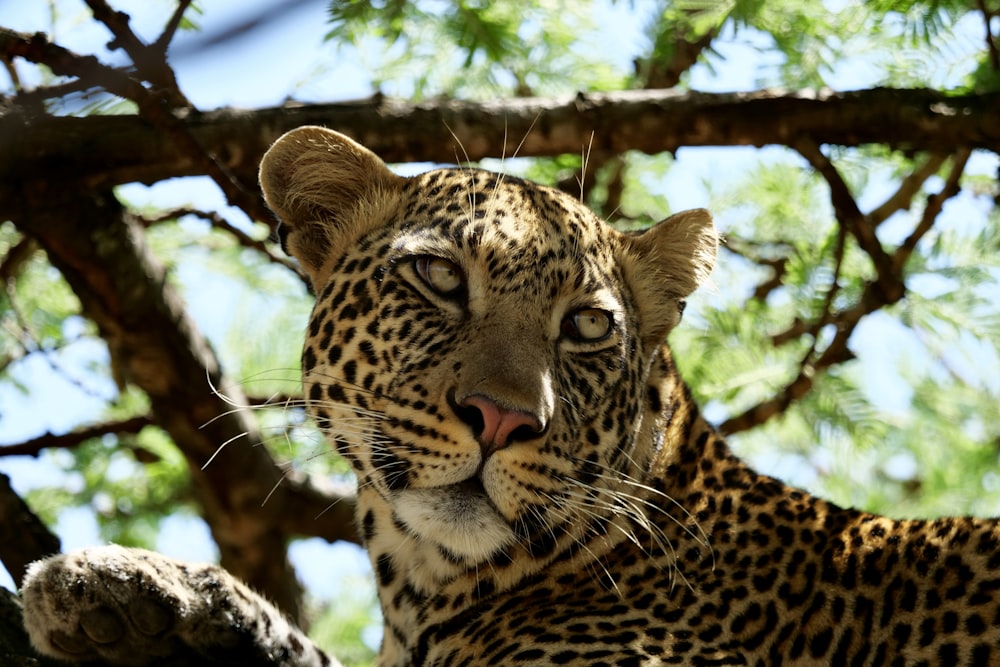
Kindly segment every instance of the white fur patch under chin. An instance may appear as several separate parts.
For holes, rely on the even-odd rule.
[[[402,521],[420,538],[439,544],[454,555],[477,562],[488,560],[494,554],[515,540],[515,535],[493,507],[485,496],[461,486],[426,489],[413,489],[399,492],[393,503],[396,516]]]

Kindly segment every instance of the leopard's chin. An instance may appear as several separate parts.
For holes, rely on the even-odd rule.
[[[439,487],[402,490],[394,494],[393,505],[396,517],[400,520],[418,537],[438,544],[453,556],[478,563],[490,560],[492,556],[515,541],[516,536],[491,501],[479,480],[474,478],[460,483]]]

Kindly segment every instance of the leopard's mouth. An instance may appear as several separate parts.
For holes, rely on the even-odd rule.
[[[480,475],[478,474],[463,481],[452,485],[452,488],[457,491],[465,493],[471,496],[482,496],[489,500],[489,496],[482,482]]]
[[[478,475],[443,488],[447,506],[456,512],[461,513],[472,511],[480,512],[487,508],[491,511],[499,514],[498,509],[490,497]]]
[[[395,494],[393,505],[397,516],[415,534],[441,545],[453,555],[476,562],[487,560],[495,553],[516,539],[514,533],[477,476],[460,482],[441,486],[400,491]]]

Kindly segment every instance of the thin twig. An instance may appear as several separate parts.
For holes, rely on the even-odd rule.
[[[841,259],[837,260],[834,282],[825,299],[824,314],[815,324],[809,325],[798,322],[791,328],[818,336],[820,329],[832,323],[837,328],[834,337],[819,358],[809,361],[814,353],[815,343],[800,365],[798,375],[774,396],[723,422],[718,429],[727,434],[743,431],[758,425],[781,413],[811,390],[817,373],[834,365],[855,358],[848,346],[849,339],[859,322],[867,315],[899,300],[886,300],[886,293],[875,283],[868,283],[854,307],[832,313],[829,312],[836,293],[837,276]],[[945,185],[939,193],[930,196],[922,217],[915,229],[891,256],[894,275],[902,275],[906,263],[919,241],[933,225],[947,200],[960,192],[960,180],[971,151],[963,148],[953,156],[953,165]],[[838,257],[842,258],[844,234],[838,242]]]
[[[927,179],[936,174],[949,156],[945,153],[936,153],[929,156],[923,164],[916,168],[902,180],[898,189],[881,205],[868,214],[868,218],[874,226],[878,226],[896,212],[902,210],[908,210],[912,203],[913,198],[917,195]]]
[[[92,81],[114,94],[135,102],[143,119],[153,125],[218,184],[230,203],[244,210],[251,219],[268,220],[271,214],[264,206],[260,197],[250,192],[230,170],[201,146],[168,102],[176,97],[171,91],[160,88],[149,90],[138,81],[100,62],[96,57],[80,55],[48,41],[44,34],[26,35],[0,27],[0,53],[21,57],[33,62],[46,65],[56,74],[75,77]],[[188,110],[181,110],[181,116]]]
[[[991,67],[995,71],[1000,71],[1000,52],[994,39],[991,28],[991,19],[998,12],[991,12],[987,6],[985,0],[978,0],[977,5],[984,18],[985,38],[990,60]]]
[[[171,98],[170,105],[174,107],[187,107],[191,106],[179,89],[174,73],[165,61],[165,50],[152,49],[130,28],[130,16],[124,12],[115,10],[109,6],[105,0],[85,0],[95,19],[106,26],[115,38],[108,46],[109,49],[122,48],[132,60],[140,77],[160,88]]]
[[[89,440],[111,434],[136,434],[144,428],[155,423],[150,415],[139,415],[128,419],[106,422],[58,435],[50,433],[16,444],[0,446],[0,457],[15,456],[38,456],[44,449],[68,449],[76,447]]]
[[[773,417],[782,413],[811,390],[818,373],[834,365],[853,359],[854,355],[848,347],[847,343],[857,324],[863,316],[882,307],[881,303],[871,307],[878,299],[862,299],[861,303],[851,309],[831,318],[831,323],[836,324],[836,335],[820,357],[810,362],[804,359],[795,378],[772,398],[762,402],[735,416],[728,419],[719,426],[719,430],[725,434],[740,432],[761,424]],[[870,283],[865,292],[874,291],[874,283]]]
[[[807,334],[813,336],[813,341],[800,366],[805,366],[815,351],[820,330],[835,319],[836,315],[831,312],[832,305],[840,287],[839,281],[846,247],[847,232],[844,226],[839,226],[838,231],[837,244],[834,250],[834,266],[833,279],[830,287],[825,295],[820,317],[811,324],[796,316],[791,325],[783,331],[771,336],[772,345],[778,347]]]
[[[11,245],[5,255],[0,260],[0,285],[5,285],[16,277],[20,273],[21,269],[39,249],[37,241],[31,237],[23,236]]]
[[[717,33],[717,29],[711,29],[700,35],[693,34],[692,22],[703,9],[698,8],[684,9],[684,16],[675,23],[671,32],[669,49],[670,57],[663,62],[656,62],[649,58],[643,68],[640,60],[635,61],[637,72],[644,79],[643,88],[673,88],[679,83],[684,73],[695,64],[703,51],[709,48]],[[657,45],[654,43],[652,51],[657,51]]]
[[[183,19],[184,14],[191,4],[192,0],[180,0],[177,7],[169,20],[160,36],[150,47],[151,50],[158,53],[161,58],[165,58],[166,53]]]
[[[895,270],[901,273],[920,240],[931,228],[947,200],[957,195],[961,191],[960,180],[971,153],[971,149],[962,149],[954,155],[951,171],[941,191],[928,197],[926,206],[920,221],[911,233],[896,250],[892,258]]]
[[[306,283],[307,279],[301,271],[297,264],[288,258],[281,257],[272,252],[265,242],[253,238],[228,221],[218,213],[214,211],[208,211],[187,207],[184,207],[163,212],[155,217],[140,217],[140,221],[145,227],[187,216],[194,216],[207,222],[213,227],[229,234],[234,237],[241,246],[258,251],[262,254],[271,262],[279,264],[292,271]]]
[[[84,382],[62,367],[53,354],[62,346],[58,345],[44,345],[37,335],[32,331],[28,321],[18,303],[18,297],[16,293],[14,281],[8,281],[0,287],[6,290],[9,311],[13,314],[17,326],[23,336],[19,335],[15,332],[11,332],[26,356],[33,354],[40,354],[52,371],[87,395],[105,401],[109,398],[101,394],[94,388],[87,386]],[[22,358],[11,356],[7,363],[12,363]],[[75,341],[63,341],[66,346]]]
[[[787,270],[787,266],[790,258],[791,248],[781,243],[781,255],[771,258],[762,256],[751,251],[754,247],[760,247],[765,245],[727,233],[725,248],[734,254],[755,264],[771,269],[772,273],[771,277],[756,286],[753,293],[753,298],[762,301],[767,298],[769,294],[780,287]]]
[[[263,407],[267,406],[274,407],[279,407],[300,404],[303,399],[301,395],[281,394],[270,394],[265,396],[253,395],[246,395],[246,404],[251,407]]]
[[[820,317],[808,328],[813,337],[810,347],[801,359],[796,377],[778,395],[723,423],[719,428],[725,433],[733,433],[761,423],[782,412],[812,389],[817,372],[828,367],[853,358],[853,354],[847,347],[847,342],[858,321],[839,320],[832,312],[832,305],[840,288],[839,281],[845,251],[847,234],[845,227],[840,226],[834,253],[835,262],[832,281],[826,293]],[[837,333],[821,355],[814,358],[819,341],[819,332],[830,323],[837,324]]]

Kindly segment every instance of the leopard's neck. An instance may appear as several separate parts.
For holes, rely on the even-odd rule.
[[[472,568],[447,560],[436,545],[409,534],[404,527],[390,521],[370,533],[366,546],[375,571],[383,617],[384,634],[379,659],[379,665],[409,665],[421,653],[420,642],[425,630],[442,616],[442,611],[447,609],[447,615],[457,615],[487,599],[535,581],[552,572],[588,567],[614,550],[634,529],[628,520],[620,517],[610,517],[606,535],[599,537],[586,534],[586,530],[565,531],[548,546],[546,555],[532,554],[530,546],[515,544],[510,549],[511,563],[499,564],[490,563]],[[364,517],[391,516],[391,507],[372,490],[361,490],[358,495],[362,532],[366,532]]]

